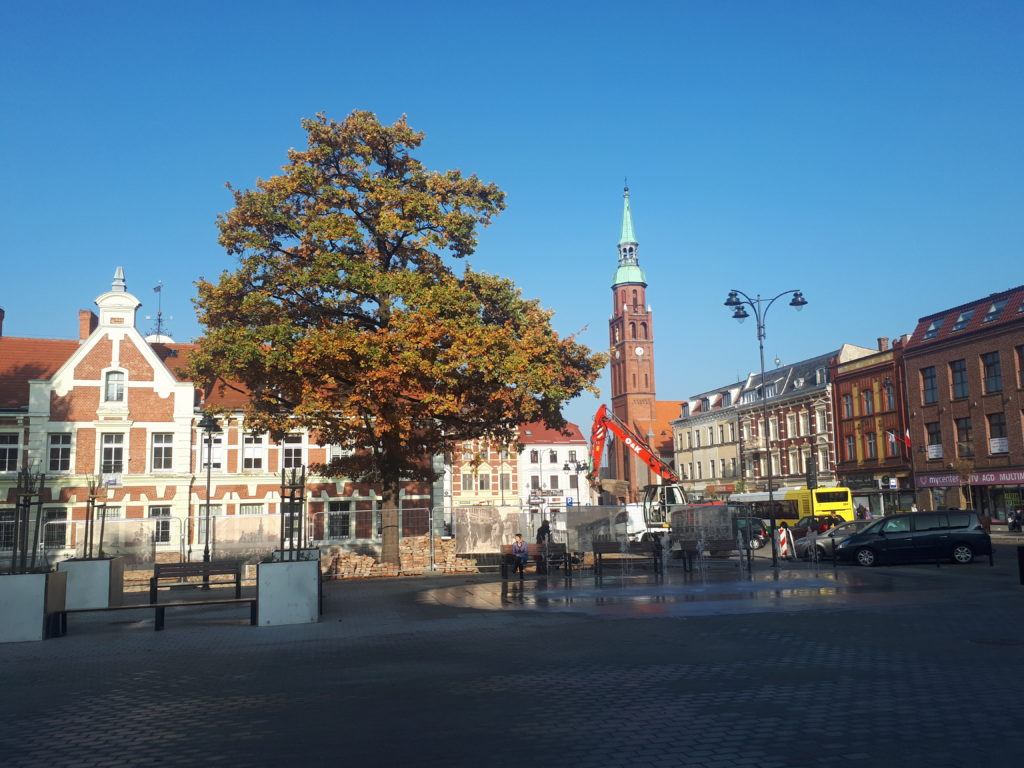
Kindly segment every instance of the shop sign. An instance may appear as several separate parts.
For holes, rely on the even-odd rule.
[[[965,484],[972,485],[1011,485],[1024,484],[1024,469],[1008,469],[991,471],[971,472],[965,481],[958,473],[930,474],[916,475],[917,484],[919,488],[948,487],[954,487]]]

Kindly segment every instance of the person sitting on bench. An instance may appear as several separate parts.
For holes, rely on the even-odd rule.
[[[516,533],[514,541],[512,545],[512,556],[514,559],[514,571],[518,571],[520,579],[524,579],[524,571],[528,558],[528,546],[524,540],[521,533]]]

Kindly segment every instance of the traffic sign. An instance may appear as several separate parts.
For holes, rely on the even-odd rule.
[[[566,507],[572,507],[574,503],[574,501],[573,497],[566,497]]]

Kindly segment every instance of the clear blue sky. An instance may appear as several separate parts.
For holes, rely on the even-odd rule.
[[[302,144],[299,118],[323,111],[339,119],[354,109],[371,109],[388,121],[404,113],[428,136],[422,157],[434,168],[458,167],[499,184],[508,194],[508,209],[483,236],[473,267],[507,275],[554,312],[556,328],[605,349],[624,175],[629,177],[640,253],[655,314],[657,393],[675,400],[727,382],[758,365],[754,327],[736,324],[721,305],[730,287],[765,293],[801,287],[811,303],[801,315],[779,305],[769,315],[767,355],[790,363],[848,342],[866,344],[912,330],[916,317],[1024,282],[1024,2],[667,2],[663,3],[45,2],[0,6],[0,224],[6,335],[72,338],[78,309],[108,287],[115,266],[124,265],[130,288],[155,312],[151,287],[160,279],[174,337],[189,341],[199,333],[190,302],[194,280],[233,266],[216,242],[215,215],[231,205],[224,182],[245,186],[278,170],[288,147]],[[597,400],[572,403],[566,414],[586,429]]]

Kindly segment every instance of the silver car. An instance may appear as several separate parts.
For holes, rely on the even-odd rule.
[[[823,534],[809,534],[795,541],[795,553],[798,558],[805,559],[810,559],[816,550],[818,559],[830,559],[834,557],[836,544],[866,528],[874,520],[858,520],[837,525]]]

